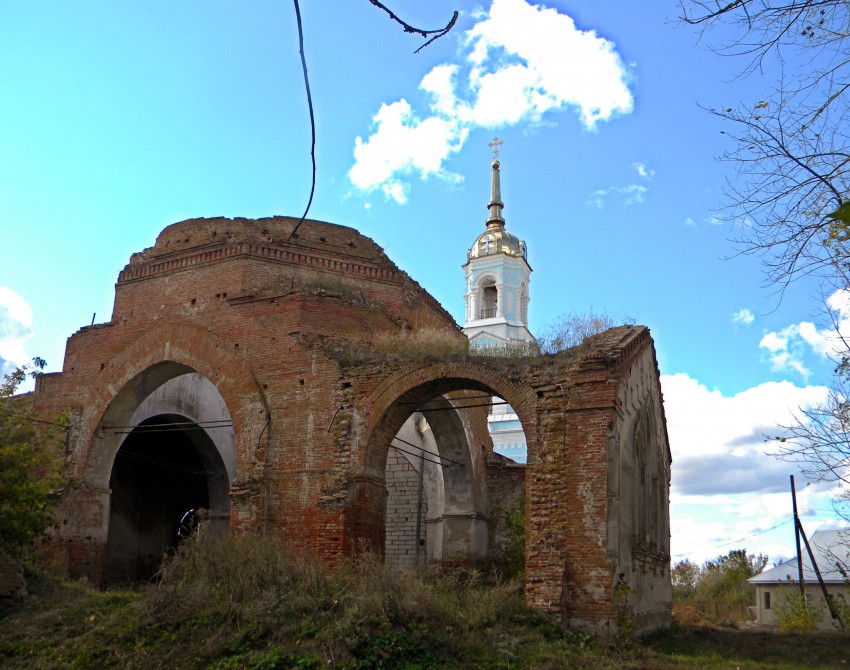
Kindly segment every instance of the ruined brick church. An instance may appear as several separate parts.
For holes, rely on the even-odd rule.
[[[189,510],[206,508],[210,525],[226,532],[274,532],[293,547],[312,552],[330,563],[367,548],[399,567],[421,561],[487,561],[494,546],[493,506],[525,498],[526,598],[531,605],[558,614],[567,626],[610,635],[626,614],[638,632],[668,625],[671,611],[669,517],[670,457],[655,350],[647,327],[615,327],[560,355],[497,356],[473,344],[526,341],[530,269],[525,244],[506,231],[499,191],[499,163],[494,161],[489,220],[466,255],[466,335],[434,298],[389,259],[378,245],[352,228],[309,220],[293,235],[295,219],[193,219],[167,226],[150,249],[134,254],[118,278],[111,321],[83,328],[69,338],[62,373],[42,375],[28,401],[43,417],[67,410],[72,422],[65,454],[67,480],[55,542],[70,574],[109,584],[149,578],[177,539],[179,525]],[[505,399],[521,423],[527,444],[527,466],[496,456],[487,427],[487,409],[493,397]],[[431,350],[405,345],[424,333],[452,346]]]

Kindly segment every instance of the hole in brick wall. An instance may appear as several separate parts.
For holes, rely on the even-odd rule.
[[[193,307],[196,303],[196,298],[192,298],[190,302],[190,303]]]
[[[304,379],[299,379],[299,385],[304,385],[305,382]]]
[[[537,393],[537,397],[539,398],[543,398],[544,397],[544,393],[542,391],[538,391]]]
[[[352,248],[355,247],[355,243],[353,241],[349,241],[346,245]]]
[[[100,366],[100,370],[103,370],[105,368],[105,364],[103,363],[101,363]]]
[[[188,243],[190,241],[190,237],[186,237],[184,240],[185,243]]]
[[[234,346],[235,349],[238,349],[239,348],[239,344],[237,343],[235,343]]]
[[[216,237],[217,235],[217,231],[213,230],[212,233],[212,237]]]
[[[268,384],[263,384],[262,387],[264,389],[268,389]]]
[[[343,382],[342,387],[345,389],[349,388],[352,386],[351,382]]]
[[[269,231],[265,229],[263,229],[261,234],[264,236],[268,236],[269,235]]]
[[[321,237],[319,238],[321,242],[326,242],[326,238],[325,237]]]
[[[222,296],[220,295],[222,294],[219,293],[215,294],[216,299],[217,298],[219,298]]]
[[[224,292],[220,295],[222,295],[222,298],[226,298],[228,293]]]

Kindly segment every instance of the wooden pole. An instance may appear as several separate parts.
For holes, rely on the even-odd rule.
[[[790,479],[792,500],[794,523],[796,548],[796,552],[798,567],[799,587],[801,595],[805,598],[805,591],[803,573],[803,567],[801,551],[800,534],[799,529],[800,529],[796,498],[796,493],[795,489],[794,476],[790,474]]]

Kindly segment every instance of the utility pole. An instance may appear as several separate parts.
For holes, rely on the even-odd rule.
[[[801,551],[800,534],[800,523],[798,515],[794,477],[793,475],[790,475],[790,479],[792,499],[794,527],[795,531],[796,552],[798,567],[799,587],[801,595],[805,599],[805,591],[803,575],[803,567]]]

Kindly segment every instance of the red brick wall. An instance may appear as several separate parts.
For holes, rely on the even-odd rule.
[[[231,529],[274,529],[292,544],[314,552],[332,563],[345,554],[363,549],[384,551],[384,465],[390,441],[417,403],[460,390],[497,394],[513,406],[525,428],[530,453],[526,470],[527,598],[534,606],[561,612],[567,622],[602,630],[613,618],[613,571],[606,532],[607,459],[605,442],[618,415],[614,408],[617,384],[633,358],[652,344],[647,331],[640,327],[619,328],[579,353],[521,361],[466,357],[444,360],[383,357],[353,361],[327,347],[327,341],[369,343],[376,332],[428,327],[462,338],[450,316],[417,284],[394,265],[373,242],[349,228],[309,221],[291,243],[286,240],[295,220],[280,218],[259,220],[195,219],[167,227],[153,248],[135,254],[119,278],[111,323],[84,328],[69,339],[63,373],[46,377],[32,400],[37,410],[48,416],[63,408],[74,411],[67,470],[73,481],[64,498],[62,540],[72,572],[97,578],[108,533],[104,513],[112,454],[104,424],[169,376],[195,369],[215,384],[230,411],[236,438],[238,476],[231,484]],[[490,441],[482,435],[474,441],[471,462],[483,464]],[[472,484],[487,489],[485,470]],[[493,487],[494,498],[502,497],[504,489]]]

